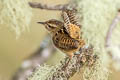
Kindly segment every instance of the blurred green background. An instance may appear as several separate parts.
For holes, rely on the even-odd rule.
[[[60,17],[60,12],[58,11],[51,11],[36,9],[32,9],[33,13],[33,15],[31,23],[29,29],[30,27],[30,31],[28,33],[27,31],[22,33],[22,35],[18,38],[20,39],[16,39],[16,36],[14,32],[9,30],[7,27],[1,27],[0,30],[0,80],[10,80],[11,77],[14,73],[19,67],[24,59],[31,55],[31,54],[37,50],[41,42],[44,38],[47,31],[45,29],[42,25],[36,23],[36,22],[41,21],[43,21],[51,19],[59,19]],[[40,2],[52,5],[58,4],[62,4],[67,3],[68,0],[32,0],[35,1]],[[114,75],[113,73],[111,77],[110,76],[110,80],[119,80],[120,78],[118,74],[120,74],[120,72],[115,72],[114,70]],[[77,80],[80,78],[78,77],[79,78],[75,77],[77,78],[73,80]],[[1,26],[6,26],[4,25],[0,25]]]

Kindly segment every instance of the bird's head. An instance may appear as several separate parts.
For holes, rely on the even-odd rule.
[[[40,24],[44,25],[45,27],[49,32],[53,32],[57,30],[58,29],[59,29],[64,26],[63,23],[63,22],[53,19],[43,22],[37,22]]]

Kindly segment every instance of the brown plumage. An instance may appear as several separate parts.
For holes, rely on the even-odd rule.
[[[71,59],[73,55],[74,57],[74,52],[78,51],[79,49],[85,45],[84,39],[83,41],[81,38],[81,33],[80,26],[77,21],[76,16],[76,10],[70,10],[66,9],[62,11],[62,14],[64,22],[59,21],[54,19],[49,20],[45,22],[37,22],[46,26],[44,27],[49,31],[52,36],[52,40],[55,46],[59,49],[65,53],[66,53]]]

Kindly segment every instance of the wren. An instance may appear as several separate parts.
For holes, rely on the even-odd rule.
[[[62,12],[62,14],[63,22],[55,19],[53,19],[43,22],[37,22],[44,25],[45,27],[50,33],[51,34],[53,43],[55,46],[57,48],[63,52],[71,58],[73,57],[75,52],[77,51],[85,45],[85,41],[83,40],[81,36],[82,36],[81,33],[81,24],[80,26],[77,20],[77,15],[76,17],[77,10],[75,9],[69,10],[71,9],[64,9]]]

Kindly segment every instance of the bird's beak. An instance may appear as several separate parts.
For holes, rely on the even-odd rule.
[[[45,22],[38,22],[36,23],[43,24],[44,26]]]

